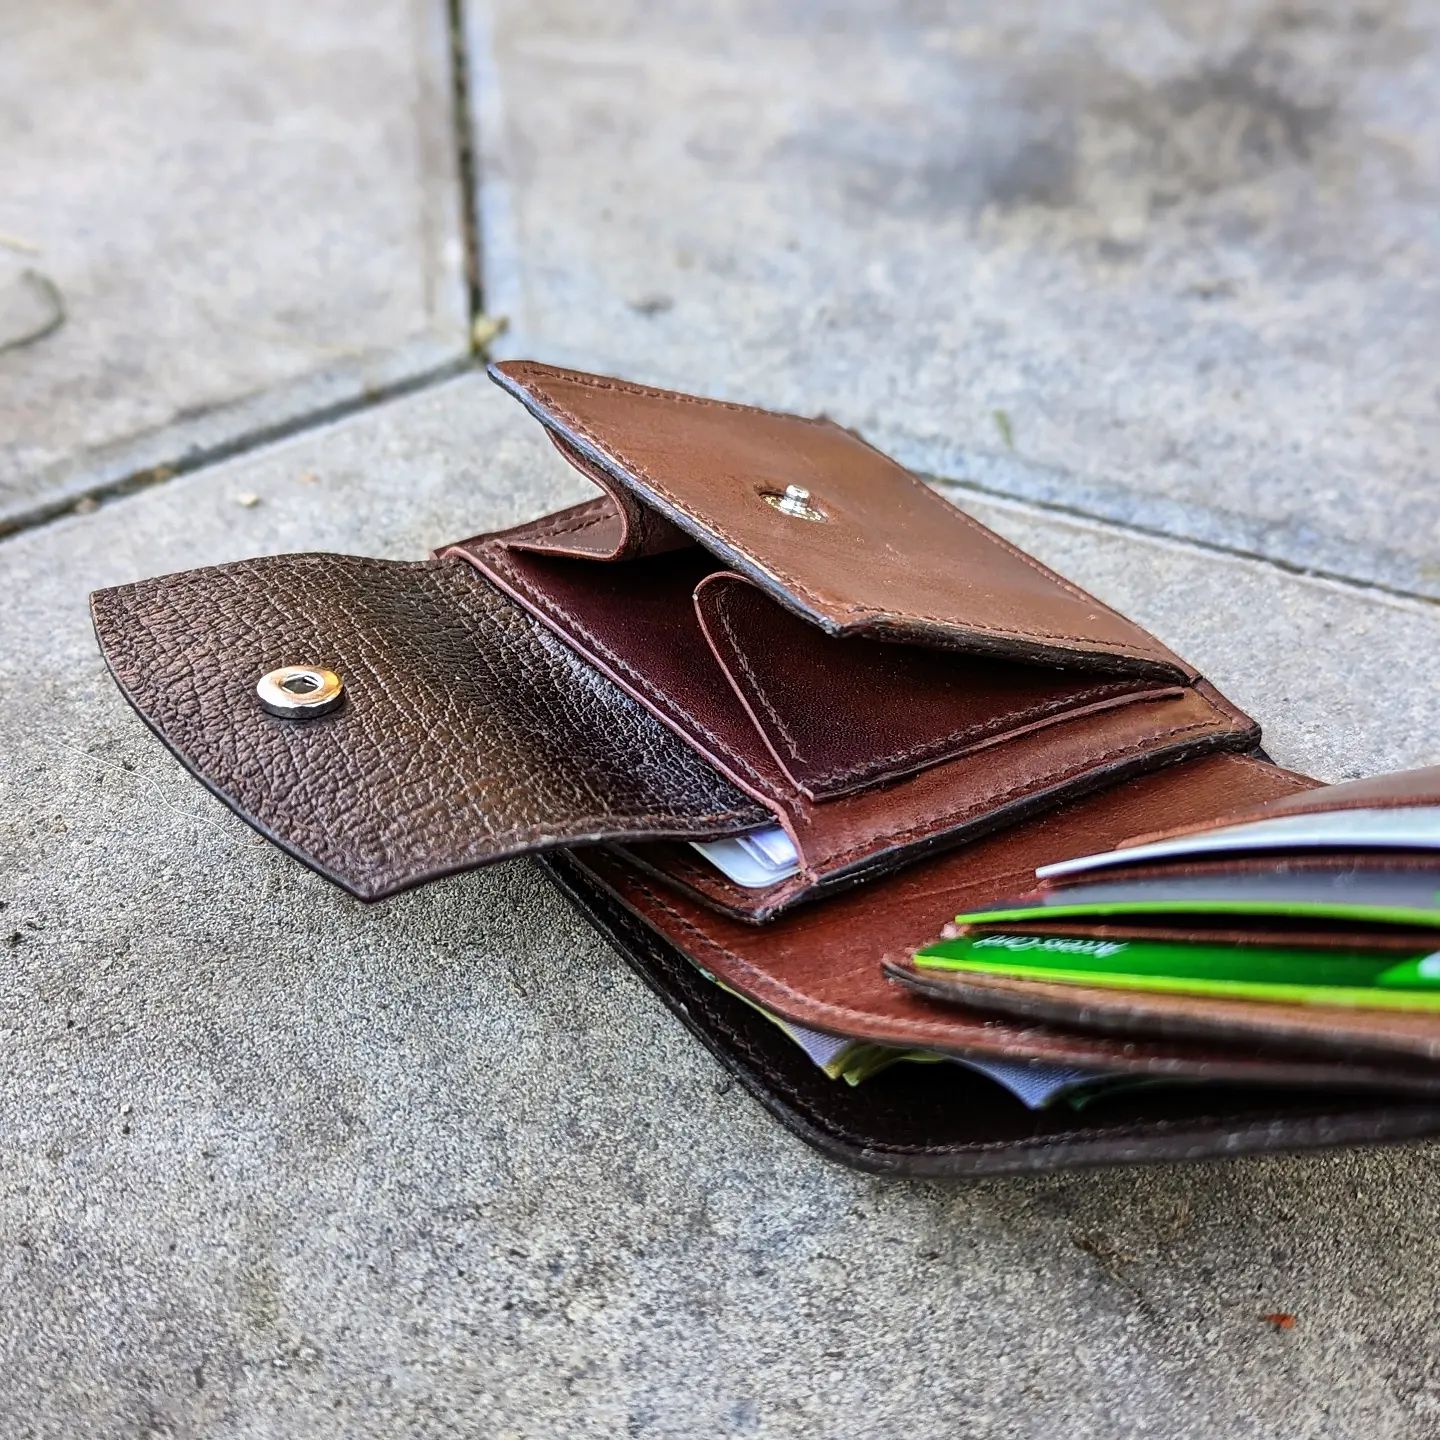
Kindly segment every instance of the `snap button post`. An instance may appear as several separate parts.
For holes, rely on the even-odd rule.
[[[824,521],[827,517],[811,500],[810,492],[803,487],[792,484],[787,486],[783,492],[763,492],[763,497],[773,508],[788,516],[815,522]]]
[[[287,666],[269,672],[261,677],[256,686],[256,693],[261,705],[269,713],[286,719],[310,719],[329,713],[339,705],[343,697],[343,681],[335,671],[307,666]]]

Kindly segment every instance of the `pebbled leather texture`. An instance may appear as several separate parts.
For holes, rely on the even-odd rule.
[[[539,859],[566,895],[646,984],[762,1105],[794,1134],[837,1163],[879,1174],[955,1178],[1050,1171],[1058,1168],[1191,1159],[1358,1143],[1392,1142],[1440,1134],[1440,1101],[1373,1094],[1226,1086],[1140,1090],[1076,1114],[1062,1107],[1031,1113],[988,1081],[955,1066],[896,1066],[855,1088],[826,1079],[786,1035],[741,1000],[708,981],[682,951],[646,925],[589,876],[574,855],[559,849]]]
[[[763,822],[765,813],[623,693],[462,563],[400,563],[320,553],[265,558],[162,577],[98,592],[91,598],[96,631],[104,656],[126,697],[189,769],[260,832],[361,899],[376,899],[416,884],[526,850],[620,836],[714,836]],[[259,675],[285,664],[321,665],[339,672],[346,686],[342,706],[325,717],[294,722],[264,713],[253,692]]]

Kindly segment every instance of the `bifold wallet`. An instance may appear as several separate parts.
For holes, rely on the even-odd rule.
[[[599,491],[592,500],[512,529],[447,543],[417,564],[316,553],[274,556],[140,581],[94,594],[96,633],[116,682],[153,730],[207,787],[269,839],[365,901],[518,854],[537,854],[560,886],[673,1011],[783,1123],[834,1158],[878,1172],[957,1175],[1402,1138],[1440,1130],[1436,1071],[1337,1050],[1322,1034],[1279,1044],[1238,1029],[1146,1037],[1004,1012],[898,983],[893,968],[959,912],[1027,887],[1040,864],[1109,848],[1134,835],[1215,821],[1318,785],[1263,758],[1257,725],[1156,638],[976,522],[844,427],[532,364],[504,362],[490,372]],[[1212,1082],[1138,1088],[1084,1112],[1033,1111],[961,1065],[896,1065],[856,1088],[827,1078],[757,1006],[786,1022],[884,1045]],[[799,856],[795,874],[759,890],[730,881],[691,845],[778,824]],[[256,680],[285,665],[335,672],[344,689],[330,713],[292,720],[257,701]]]

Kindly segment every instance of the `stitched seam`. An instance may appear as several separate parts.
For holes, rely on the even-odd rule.
[[[715,614],[745,676],[749,680],[756,697],[782,738],[788,751],[797,762],[804,763],[798,745],[788,727],[770,702],[744,651],[735,634],[722,588],[714,597]]]
[[[1076,778],[1109,760],[1128,753],[1140,753],[1162,741],[1190,733],[1213,730],[1213,721],[1201,721],[1146,735],[1101,753],[1092,755],[1072,766],[1064,766],[1029,779],[1007,790],[987,796],[959,818],[954,814],[933,816],[906,830],[867,841],[827,860],[824,873],[831,873],[853,859],[876,849],[878,843],[892,849],[926,833],[943,834],[947,831],[937,827],[948,822],[948,828],[959,829],[960,825],[990,812],[1016,796],[1031,792],[1051,781]]]
[[[773,903],[806,891],[834,875],[850,861],[874,851],[874,865],[889,865],[891,853],[911,841],[929,835],[939,836],[963,829],[967,824],[1004,805],[1008,800],[1058,779],[1061,783],[1081,776],[1094,767],[1125,753],[1140,753],[1145,747],[1191,732],[1210,731],[1213,722],[1201,721],[1148,736],[1087,758],[1072,767],[1061,767],[1005,791],[984,797],[961,815],[934,816],[904,831],[877,836],[837,856],[830,857],[814,875],[793,877],[766,894]],[[699,884],[699,877],[712,878],[698,867],[688,871],[700,891],[725,896],[731,893],[723,886]],[[689,863],[687,859],[662,866],[666,873],[676,873],[684,880]],[[1169,758],[1157,771],[1191,758],[1183,754]]]
[[[615,512],[607,508],[615,503],[612,496],[606,494],[567,508],[555,514],[545,516],[509,531],[498,532],[498,535],[522,538],[543,538],[568,533],[602,521]],[[537,529],[560,518],[572,518],[580,522],[574,525],[558,527],[552,523],[545,529]],[[482,540],[498,538],[497,533],[492,533],[478,538]]]
[[[896,763],[927,756],[960,742],[1000,735],[1047,714],[1078,708],[1097,700],[1132,693],[1138,700],[1150,692],[1139,690],[1124,682],[1096,685],[1060,699],[1047,701],[1013,713],[921,741],[886,755],[810,775],[808,783],[817,784],[873,772]],[[778,730],[791,756],[802,765],[805,760],[791,732],[771,701],[739,642],[731,623],[727,602],[722,593],[715,596],[716,615],[735,653],[735,657],[754,691],[754,697]]]
[[[1073,597],[1087,604],[1092,604],[1124,623],[1139,629],[1129,618],[1083,590],[1072,581],[1046,566],[1002,536],[986,527],[917,480],[916,486],[928,499],[948,513],[953,512],[984,538],[993,540],[1014,557],[1051,582],[1057,583]],[[1168,652],[1156,639],[1146,636],[1154,643],[1142,646],[1127,642],[1108,641],[1103,643],[1168,662]],[[1087,637],[1059,635],[1053,638],[1083,640]]]
[[[556,538],[562,535],[573,534],[606,522],[612,518],[612,513],[602,513],[573,525],[548,531],[543,536],[530,538]]]
[[[504,574],[513,586],[522,592],[542,611],[548,608],[553,611],[666,712],[691,726],[708,740],[713,747],[741,769],[765,792],[773,795],[773,787],[745,760],[729,751],[712,731],[655,686],[606,645],[565,607],[551,598],[544,597],[491,548],[486,548],[486,562]],[[542,532],[534,538],[547,538],[546,533]]]
[[[897,464],[896,472],[952,515],[956,515],[983,539],[997,541],[1000,547],[1076,598],[1126,619],[1011,544],[935,494]],[[969,629],[1029,640],[1056,640],[1095,645],[1094,637],[1023,627],[1008,627],[976,621],[958,621],[952,616],[938,616],[912,611],[898,618],[903,622],[917,619],[954,629]],[[693,397],[569,377],[576,383],[599,389],[622,390],[660,400],[739,410],[806,424],[828,423]],[[831,601],[769,562],[762,565],[795,592],[823,610],[833,607],[850,614],[887,617],[892,613],[878,607]],[[604,454],[611,454],[608,445],[568,407],[548,393],[545,398],[551,410]],[[647,468],[631,458],[622,462],[669,502],[688,515],[690,510]],[[1169,657],[1157,648],[1120,641],[1101,641],[1107,648],[1169,664]],[[747,549],[715,521],[695,520],[739,553],[749,556]]]
[[[698,407],[769,416],[779,414],[755,406],[674,392],[626,381],[595,376],[558,367],[546,367],[545,374],[522,362],[511,367],[513,371],[536,377],[542,382],[558,376],[570,383],[586,388],[618,392]],[[778,417],[801,424],[817,427],[833,427],[834,422],[822,418],[793,415],[784,415]]]

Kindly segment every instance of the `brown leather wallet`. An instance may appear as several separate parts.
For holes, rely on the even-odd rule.
[[[596,499],[519,527],[445,545],[420,564],[317,554],[275,556],[97,591],[92,602],[100,648],[125,696],[192,773],[264,835],[367,901],[511,855],[540,852],[561,885],[644,978],[783,1121],[837,1158],[876,1170],[954,1174],[1392,1138],[1440,1131],[1440,1071],[1415,1059],[1269,1047],[1244,1032],[1138,1038],[928,997],[885,973],[959,910],[1022,888],[1038,864],[1113,845],[1129,835],[1202,823],[1316,786],[1260,756],[1258,728],[1187,664],[1140,628],[974,521],[843,427],[527,363],[501,363],[490,373],[545,426],[560,452],[600,487]],[[878,1043],[1210,1082],[1139,1091],[1084,1115],[1030,1111],[959,1065],[898,1066],[856,1088],[826,1079],[755,1004],[790,1022]],[[689,845],[778,823],[800,857],[794,877],[760,891],[730,882]],[[326,667],[344,679],[341,705],[321,718],[284,719],[257,703],[256,679],[284,665]]]

